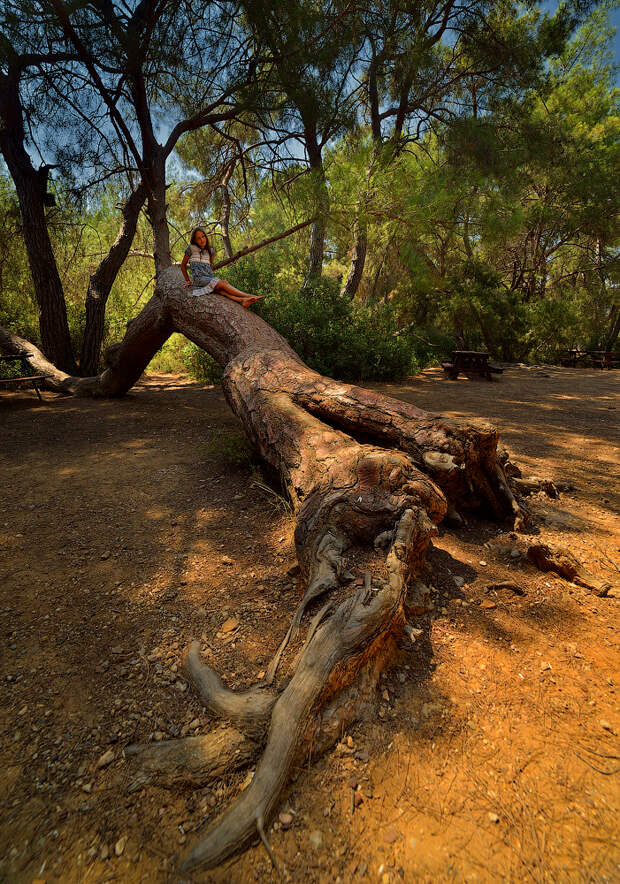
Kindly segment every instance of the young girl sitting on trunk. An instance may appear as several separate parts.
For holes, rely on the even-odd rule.
[[[224,280],[215,277],[211,266],[213,258],[213,253],[206,234],[203,228],[197,226],[192,233],[190,244],[186,250],[181,265],[181,269],[185,278],[187,286],[194,286],[196,295],[208,294],[213,292],[224,295],[230,299],[239,303],[245,308],[263,298],[260,296],[254,296],[237,289]],[[189,262],[192,280],[188,277],[187,268]]]

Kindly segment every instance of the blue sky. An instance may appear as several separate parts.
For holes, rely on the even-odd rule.
[[[617,29],[613,41],[614,57],[615,65],[620,66],[620,6],[616,0],[616,7],[610,14],[610,24]],[[558,4],[557,0],[546,0],[546,2],[542,2],[543,9],[547,8],[550,12],[558,8]]]
[[[616,31],[613,42],[615,64],[620,66],[620,7],[617,3],[617,8],[612,11],[610,15],[610,22],[616,29]]]
[[[616,8],[611,14],[610,19],[612,24],[616,29],[616,33],[614,39],[614,56],[616,65],[620,65],[620,8]]]

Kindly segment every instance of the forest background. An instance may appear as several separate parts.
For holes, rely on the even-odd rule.
[[[484,349],[502,361],[554,362],[563,348],[614,349],[620,329],[617,178],[620,161],[618,98],[611,50],[610,3],[569,3],[550,11],[535,3],[351,3],[291,1],[284,6],[261,2],[186,4],[155,0],[127,3],[6,2],[0,40],[0,219],[0,325],[34,342],[60,367],[75,373],[97,373],[107,346],[121,339],[126,324],[151,297],[158,271],[181,258],[195,224],[206,227],[219,262],[308,222],[305,226],[223,267],[221,275],[243,290],[266,296],[258,310],[318,371],[341,379],[393,380],[440,359],[453,348]],[[151,365],[214,382],[220,370],[206,353],[174,334]]]

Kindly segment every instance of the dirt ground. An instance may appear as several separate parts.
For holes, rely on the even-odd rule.
[[[0,882],[176,882],[175,863],[249,779],[243,771],[202,790],[170,791],[154,786],[130,792],[134,763],[122,753],[129,744],[207,732],[216,726],[189,690],[180,670],[181,653],[191,639],[202,638],[203,653],[234,688],[254,683],[279,643],[302,590],[285,571],[293,555],[292,521],[277,499],[253,483],[248,468],[231,468],[206,442],[214,427],[237,428],[220,391],[169,375],[150,375],[121,401],[90,401],[45,394],[44,406],[27,390],[0,393],[0,551],[2,658],[0,690]],[[604,598],[532,567],[523,556],[529,539],[488,522],[472,522],[459,531],[441,531],[432,551],[434,609],[417,644],[405,643],[396,667],[384,677],[376,720],[355,726],[330,753],[295,772],[279,808],[295,815],[286,832],[278,824],[268,833],[286,880],[297,882],[610,882],[619,880],[620,744],[618,614],[620,589]],[[522,472],[574,482],[575,489],[555,500],[540,494],[530,499],[537,539],[552,538],[571,548],[594,574],[619,584],[617,414],[620,374],[593,370],[512,367],[496,382],[448,381],[434,368],[403,384],[375,387],[449,417],[492,419]],[[258,844],[240,858],[191,879],[197,882],[277,881],[264,849]],[[510,579],[524,594],[486,587]],[[352,782],[363,800],[352,814]],[[239,625],[229,633],[220,627],[233,617]]]

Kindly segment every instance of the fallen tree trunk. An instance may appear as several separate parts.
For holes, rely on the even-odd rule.
[[[457,522],[461,510],[480,510],[495,518],[519,523],[520,513],[497,455],[498,432],[488,424],[471,426],[423,411],[413,405],[321,376],[306,366],[282,337],[256,315],[219,295],[194,298],[187,290],[178,267],[161,273],[153,298],[127,328],[124,341],[107,354],[109,366],[98,378],[78,379],[53,370],[52,388],[80,395],[121,396],[137,381],[149,361],[171,333],[177,330],[211,354],[224,367],[223,384],[225,396],[265,461],[280,477],[292,503],[296,519],[295,544],[305,591],[289,630],[268,671],[267,684],[274,680],[288,641],[302,623],[306,610],[315,600],[346,583],[346,551],[350,547],[388,546],[386,561],[338,606],[328,603],[312,620],[304,648],[293,663],[290,683],[278,697],[259,687],[238,696],[225,688],[218,676],[201,663],[196,646],[187,653],[186,669],[204,704],[264,749],[251,784],[184,860],[183,870],[215,866],[259,835],[265,842],[264,829],[274,811],[296,756],[338,738],[343,728],[371,705],[379,675],[393,658],[399,638],[418,635],[406,619],[423,613],[428,590],[420,581],[428,543],[447,513]],[[166,775],[178,780],[189,749],[165,749]],[[0,346],[11,352],[33,351],[29,344],[5,332],[0,334]],[[33,368],[50,371],[41,354],[34,354]],[[164,750],[154,750],[148,761],[150,772]]]

